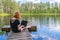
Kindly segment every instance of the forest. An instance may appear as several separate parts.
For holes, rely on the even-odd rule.
[[[29,14],[27,13],[37,14],[44,13],[49,14],[54,13],[52,14],[56,13],[54,14],[60,13],[60,3],[54,2],[56,3],[45,2],[44,4],[43,2],[37,3],[30,2],[22,3],[20,1],[16,2],[15,0],[7,0],[9,1],[5,0],[1,0],[0,3],[0,13],[3,13],[1,12],[12,14],[16,11],[20,11],[20,12],[25,14],[25,13]]]

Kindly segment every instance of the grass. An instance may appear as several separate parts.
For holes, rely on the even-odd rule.
[[[21,13],[21,16],[31,16],[29,15],[34,16],[41,16],[39,15],[45,16],[43,15],[50,16],[54,16],[52,15],[56,16],[54,15],[60,15],[59,13]],[[0,14],[0,16],[8,16],[12,15],[7,13],[4,13]]]
[[[60,13],[21,13],[21,15],[60,15]]]
[[[0,16],[10,16],[12,14],[4,13],[0,13]]]

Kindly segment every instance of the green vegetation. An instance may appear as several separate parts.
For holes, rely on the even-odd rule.
[[[2,35],[6,33],[5,31],[0,31],[0,35]]]
[[[0,28],[2,28],[3,24],[0,24]]]
[[[48,2],[44,3],[40,2],[41,3],[34,3],[30,2],[22,3],[22,5],[20,1],[18,2],[17,2],[14,0],[7,0],[9,1],[5,0],[0,0],[0,23],[4,25],[5,23],[6,25],[9,24],[9,21],[12,16],[14,12],[19,11],[21,12],[21,16],[27,17],[25,16],[29,17],[34,16],[42,16],[40,15],[47,16],[53,16],[60,15],[60,3],[58,4],[57,2],[53,3]]]
[[[0,5],[1,3],[0,7],[1,5],[0,10],[1,10],[0,13],[7,13],[12,14],[16,11],[18,10],[18,6],[14,0],[7,0],[9,1],[5,0],[0,0]]]
[[[44,3],[40,2],[41,3],[34,3],[30,2],[22,3],[21,5],[20,0],[17,4],[16,1],[12,0],[7,0],[9,1],[5,0],[0,0],[3,2],[0,2],[1,6],[0,4],[1,8],[0,9],[1,11],[0,12],[9,13],[7,14],[12,14],[16,11],[20,11],[22,13],[31,13],[36,14],[45,13],[49,14],[47,13],[54,13],[52,14],[56,13],[56,14],[60,13],[60,3],[58,4],[57,2],[53,3],[48,2]],[[2,10],[3,10],[3,11],[2,12]]]
[[[4,13],[0,13],[0,16],[10,16],[12,14]]]
[[[6,33],[5,31],[1,31],[1,29],[3,26],[3,24],[0,24],[0,35],[2,35]]]
[[[43,3],[42,2],[38,3],[35,4],[31,2],[26,2],[28,3],[22,4],[18,7],[21,9],[18,9],[22,12],[20,13],[31,13],[35,14],[46,13],[60,13],[60,4],[59,2],[59,6],[57,2],[53,3],[50,4],[49,2]]]
[[[55,15],[60,15],[58,12],[58,14],[54,13],[40,13],[36,14],[32,13],[24,13],[20,14],[23,16],[24,15],[36,15],[34,16],[39,15],[47,15],[45,16],[52,15],[50,16]]]

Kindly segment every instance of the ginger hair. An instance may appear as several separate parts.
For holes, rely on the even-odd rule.
[[[14,17],[18,19],[22,18],[21,17],[20,12],[15,12]]]

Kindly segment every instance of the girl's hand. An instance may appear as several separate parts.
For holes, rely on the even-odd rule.
[[[24,25],[21,25],[22,28],[24,28]]]
[[[18,28],[18,30],[21,30],[21,25],[19,23]]]
[[[21,30],[21,27],[18,27],[18,30]]]

